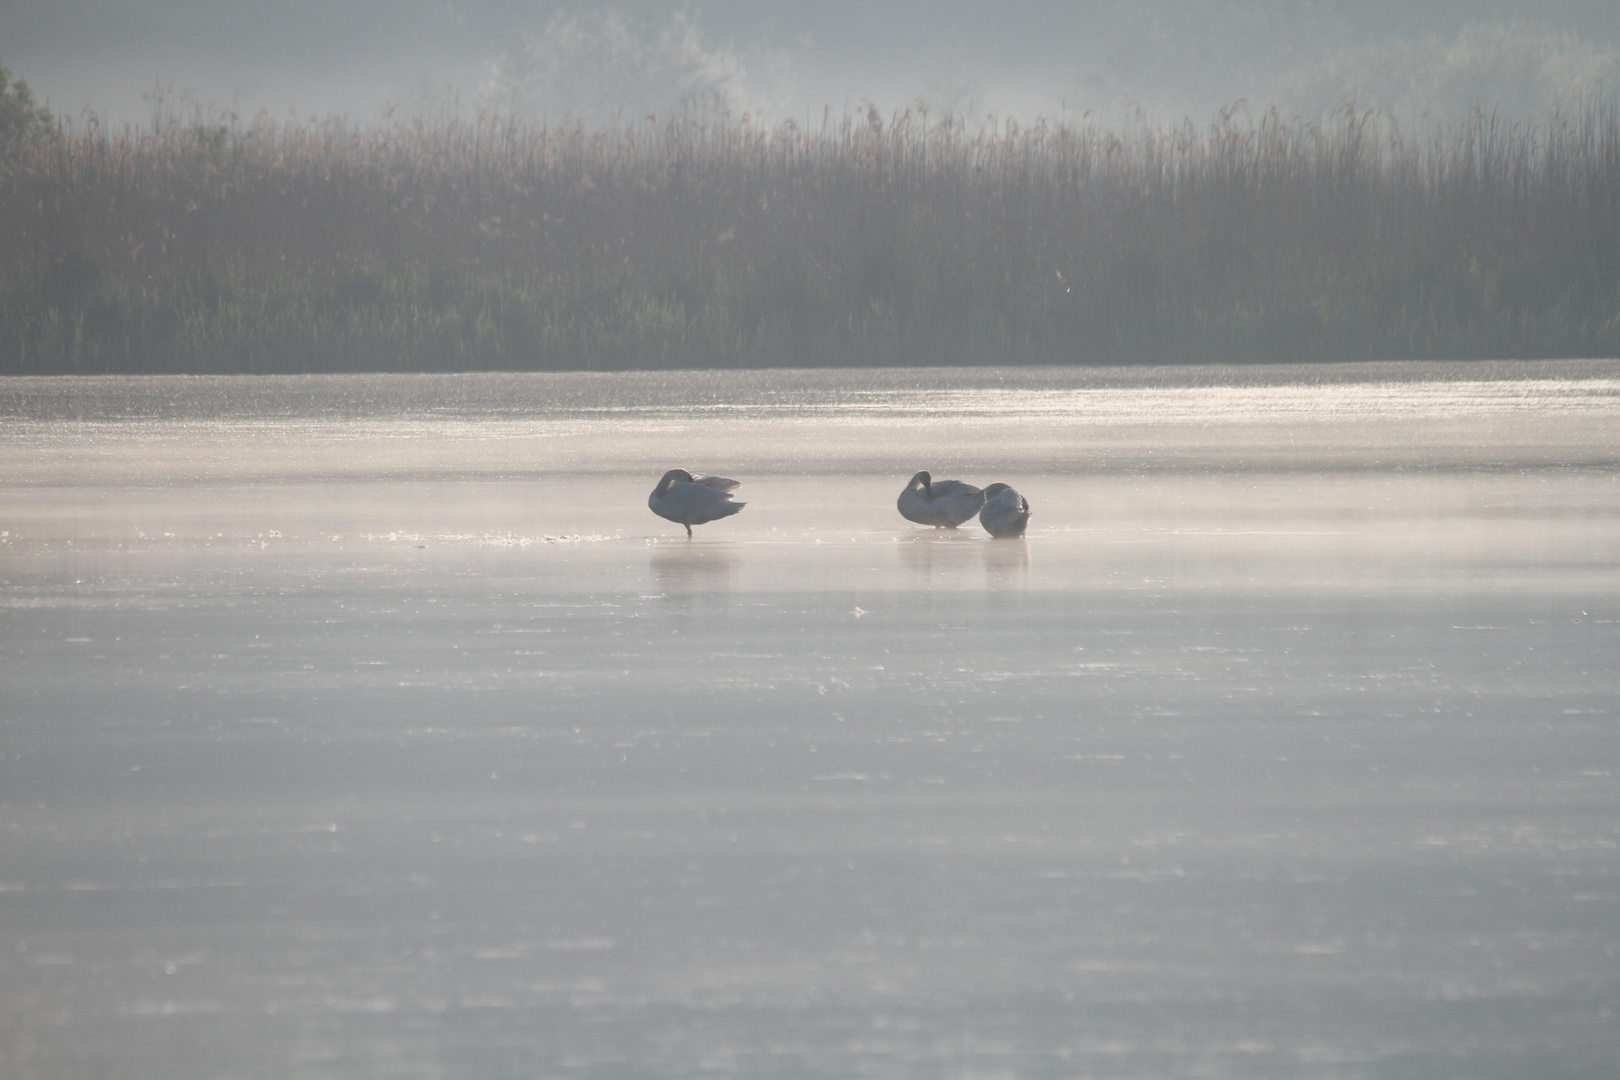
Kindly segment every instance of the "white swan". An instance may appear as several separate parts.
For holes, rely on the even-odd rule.
[[[738,513],[746,504],[733,501],[729,492],[740,483],[723,477],[709,476],[697,478],[685,470],[674,469],[667,471],[648,498],[648,506],[656,515],[684,525],[688,536],[692,536],[692,525],[705,523]]]
[[[1018,538],[1024,536],[1031,513],[1029,502],[1007,484],[998,482],[988,485],[984,490],[984,504],[978,515],[981,524],[994,538]]]
[[[984,502],[985,495],[978,487],[952,480],[932,481],[928,471],[920,471],[914,475],[900,495],[897,504],[900,514],[908,520],[941,528],[954,528],[972,517]]]

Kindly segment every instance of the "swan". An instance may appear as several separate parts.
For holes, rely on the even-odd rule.
[[[984,502],[985,495],[980,489],[971,485],[951,480],[933,481],[928,471],[920,471],[914,475],[900,495],[897,504],[900,514],[908,520],[941,528],[954,528],[971,518]]]
[[[984,502],[979,514],[980,523],[993,538],[1018,538],[1024,535],[1031,512],[1029,502],[1007,484],[998,482],[988,485],[983,492]]]
[[[696,478],[684,469],[673,469],[666,472],[648,498],[648,507],[657,515],[685,526],[688,537],[692,536],[692,525],[705,523],[738,513],[746,504],[733,501],[729,492],[740,484],[736,480],[714,476]]]

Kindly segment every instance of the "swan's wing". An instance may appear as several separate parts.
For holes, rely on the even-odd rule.
[[[924,525],[939,526],[948,524],[949,515],[937,500],[929,501],[920,490],[909,487],[902,492],[897,501],[897,507],[901,515],[908,520]]]
[[[984,504],[985,498],[981,488],[955,481],[942,481],[932,485],[936,505],[946,517],[946,524],[952,527],[959,525],[973,517]]]
[[[746,504],[734,502],[728,493],[693,482],[682,482],[674,485],[662,496],[649,501],[649,507],[662,517],[688,524],[700,524],[736,513]]]
[[[700,519],[693,519],[692,524],[700,524],[716,520],[733,515],[739,512],[748,504],[727,499],[713,504],[705,509]]]
[[[735,480],[719,476],[706,475],[694,477],[694,483],[722,492],[728,492],[740,486],[740,482]]]
[[[1021,510],[1025,505],[1025,499],[1014,489],[1007,487],[997,493],[995,497],[987,501],[986,506],[999,506],[1015,512]]]
[[[693,482],[682,482],[672,486],[664,501],[672,508],[684,511],[694,511],[707,509],[731,501],[731,497],[726,491]]]
[[[992,536],[1020,535],[1030,515],[1027,501],[1013,489],[1005,488],[987,501],[979,514],[980,522]]]

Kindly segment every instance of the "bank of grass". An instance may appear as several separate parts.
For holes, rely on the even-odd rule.
[[[973,129],[919,112],[767,127],[694,110],[668,121],[625,120],[604,130],[532,128],[499,120],[369,129],[333,122],[304,125],[166,121],[145,132],[80,125],[7,145],[0,161],[0,373],[635,369],[639,368],[1620,356],[1620,122],[1613,107],[1596,106],[1535,125],[1507,125],[1481,113],[1461,127],[1404,134],[1383,116],[1346,111],[1325,126],[1236,112],[1207,126],[1113,132],[1081,122]]]

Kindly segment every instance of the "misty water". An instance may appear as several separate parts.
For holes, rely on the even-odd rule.
[[[12,380],[0,384],[0,1068],[10,1078],[687,1077],[1610,1077],[1620,1054],[1620,363],[1234,368]],[[902,485],[922,467],[938,478],[1011,482],[1034,506],[1025,541],[910,526],[894,510]],[[685,532],[647,511],[646,494],[671,466],[738,478],[741,515]]]

